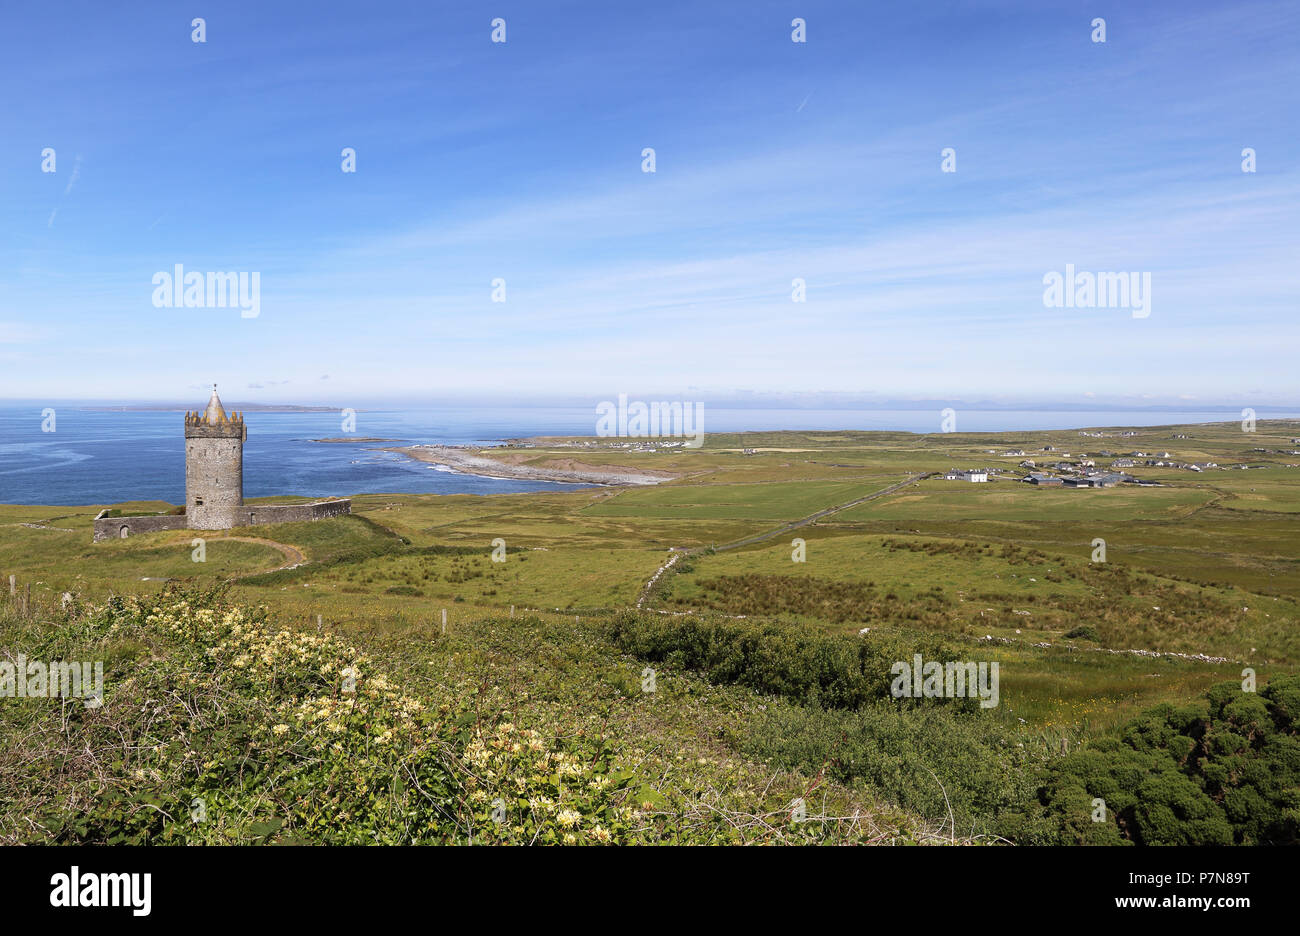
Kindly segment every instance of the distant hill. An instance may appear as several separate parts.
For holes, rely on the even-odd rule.
[[[339,412],[343,407],[313,405],[267,404],[232,402],[226,404],[227,411],[252,412]],[[145,404],[99,405],[82,406],[78,408],[87,411],[112,412],[186,412],[195,408],[192,404],[188,405],[176,403],[147,403]]]

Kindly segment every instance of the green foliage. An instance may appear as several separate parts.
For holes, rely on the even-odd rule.
[[[884,812],[886,825],[844,803],[842,789],[805,823],[789,823],[790,800],[803,792],[798,776],[777,782],[698,755],[683,757],[700,725],[694,677],[679,675],[652,697],[642,692],[623,659],[596,635],[600,625],[549,624],[533,617],[462,623],[452,635],[411,635],[372,658],[335,633],[281,628],[266,610],[230,605],[219,591],[168,589],[158,596],[129,596],[54,619],[0,612],[0,656],[104,661],[104,701],[98,708],[73,700],[31,698],[0,709],[0,843],[71,844],[543,844],[793,842],[929,839],[930,833],[898,811]],[[671,756],[647,752],[644,714],[653,710],[652,724],[675,721]],[[624,720],[632,749],[624,755],[610,733],[611,720]]]
[[[959,714],[951,706],[902,707],[889,703],[875,703],[853,712],[794,706],[774,706],[741,739],[741,751],[776,766],[824,776],[853,787],[868,789],[883,800],[932,819],[954,823],[960,834],[1017,838],[1028,843],[1044,835],[1024,820],[1025,808],[1032,803],[1046,753],[1024,746],[1006,726],[989,715]]]
[[[314,577],[327,570],[349,568],[377,559],[387,559],[452,556],[483,556],[487,551],[481,547],[436,545],[423,547],[408,546],[404,540],[390,536],[382,539],[376,539],[362,546],[344,551],[306,565],[241,578],[240,584],[256,586],[282,585]]]
[[[158,597],[117,599],[85,618],[70,619],[57,629],[35,627],[20,634],[25,652],[34,659],[102,657],[106,662],[103,706],[91,709],[76,701],[33,699],[0,708],[0,741],[24,763],[23,775],[1,774],[4,838],[30,842],[107,844],[311,842],[325,844],[510,841],[597,843],[627,840],[636,808],[625,804],[631,776],[614,772],[612,755],[600,739],[550,738],[501,718],[484,719],[469,700],[430,705],[392,684],[374,661],[334,635],[279,629],[264,612],[225,605],[216,593],[170,591]],[[98,652],[145,644],[150,654]]]
[[[1055,840],[1065,843],[1198,845],[1211,844],[1300,844],[1300,691],[1300,677],[1290,676],[1273,680],[1257,693],[1243,692],[1239,683],[1224,683],[1211,688],[1203,705],[1184,707],[1157,705],[1123,727],[1116,737],[1102,739],[1056,763],[1039,793],[1041,808],[1059,830]],[[1093,821],[1097,800],[1105,800],[1104,822]]]
[[[737,576],[723,576],[702,581],[698,584],[705,594],[695,601],[685,600],[678,604],[699,604],[711,609],[748,616],[791,614],[817,616],[833,623],[864,622],[879,618],[881,605],[885,602],[873,585],[856,582],[843,582],[810,577],[780,576],[745,574]]]
[[[931,660],[951,659],[956,655],[937,638],[925,637],[909,642],[883,637],[852,637],[814,632],[784,622],[717,619],[688,615],[675,616],[627,611],[614,615],[609,624],[609,638],[622,650],[648,661],[661,661],[701,673],[713,683],[742,685],[753,690],[827,708],[855,709],[875,700],[890,699],[891,668],[896,661],[910,661],[916,652]],[[958,707],[969,705],[969,700],[952,700],[947,703]],[[905,705],[907,700],[895,700],[894,704]]]

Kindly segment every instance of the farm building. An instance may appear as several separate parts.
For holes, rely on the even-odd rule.
[[[1025,482],[1039,486],[1061,486],[1063,483],[1062,479],[1058,477],[1037,472],[1031,472],[1024,480]]]

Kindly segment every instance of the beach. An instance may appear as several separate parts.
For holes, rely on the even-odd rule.
[[[639,486],[658,484],[679,477],[672,472],[615,465],[593,465],[562,456],[550,457],[535,451],[503,450],[437,445],[417,445],[383,449],[432,465],[444,467],[454,472],[501,479],[557,482],[596,485]]]

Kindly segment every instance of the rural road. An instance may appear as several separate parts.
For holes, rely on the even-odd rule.
[[[861,504],[893,493],[911,484],[936,474],[934,471],[915,475],[885,488],[843,504],[830,507],[798,520],[789,523],[770,531],[752,536],[723,545],[714,547],[715,551],[729,550],[765,541],[799,528],[804,527],[826,517]],[[688,551],[688,555],[705,552],[708,548],[699,547]]]
[[[928,472],[911,476],[902,481],[875,492],[842,504],[826,508],[808,516],[788,523],[767,532],[755,535],[720,546],[712,547],[715,552],[733,549],[769,540],[788,532],[808,525],[836,513],[895,492],[911,484],[932,476],[937,472]],[[642,609],[656,583],[667,570],[682,556],[698,555],[709,551],[710,546],[685,549],[675,547],[673,556],[657,570],[652,578],[643,586],[635,605],[636,609]]]

